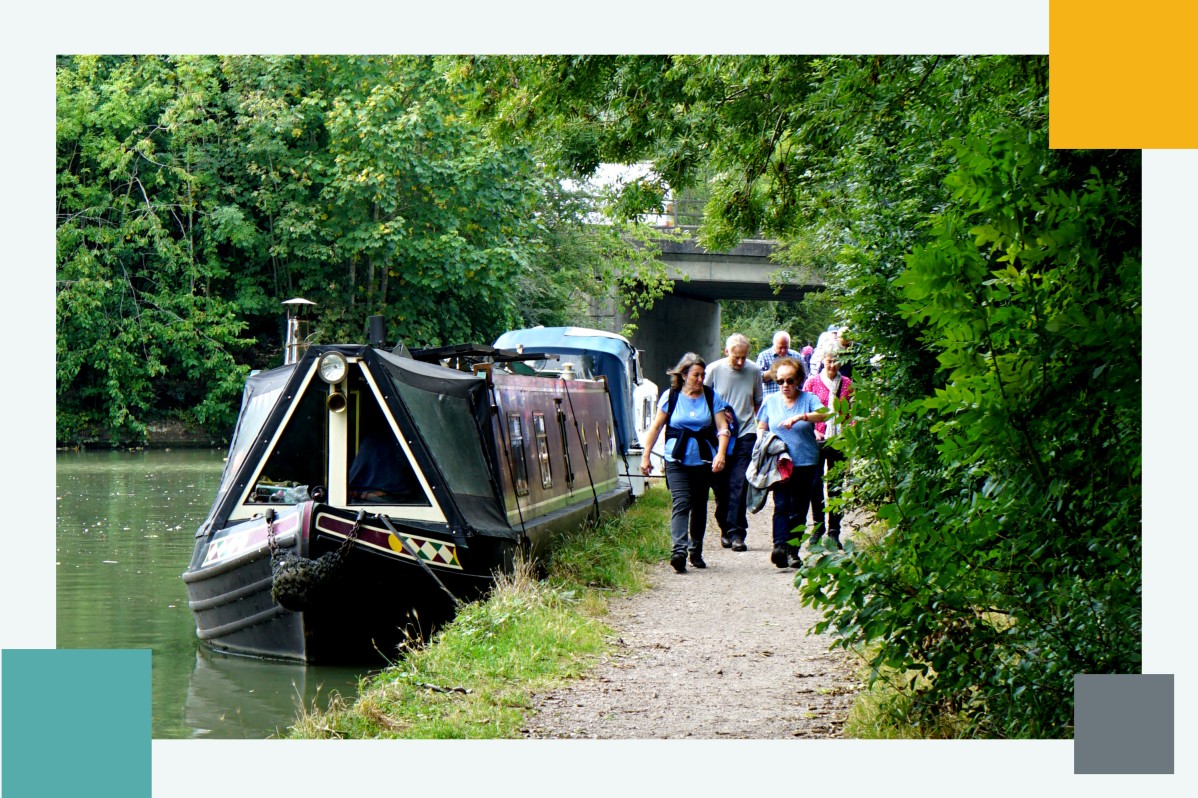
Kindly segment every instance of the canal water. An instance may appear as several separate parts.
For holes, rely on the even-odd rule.
[[[362,668],[312,667],[216,654],[199,646],[181,575],[190,559],[196,529],[206,516],[219,481],[224,450],[180,450],[172,451],[58,453],[57,460],[56,632],[58,648],[148,648],[152,650],[152,726],[154,739],[283,737],[300,707],[325,706],[333,690],[352,700]]]

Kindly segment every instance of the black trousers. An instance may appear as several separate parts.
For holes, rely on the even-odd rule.
[[[820,461],[817,467],[812,486],[811,499],[812,514],[814,525],[810,540],[813,543],[819,540],[826,530],[829,537],[838,541],[841,530],[842,512],[827,512],[827,524],[825,528],[825,512],[824,489],[826,484],[829,499],[838,498],[841,494],[844,479],[840,477],[825,482],[824,475],[846,459],[844,454],[828,445],[824,441],[820,441]]]
[[[713,488],[716,501],[715,516],[722,534],[730,538],[744,540],[747,533],[746,479],[745,473],[751,460],[753,448],[757,439],[756,434],[747,434],[737,438],[727,456],[725,468],[714,474]]]
[[[814,465],[794,466],[791,476],[788,480],[773,487],[774,503],[774,512],[772,520],[773,543],[775,547],[787,548],[801,543],[802,538],[806,531],[806,520],[814,479],[818,466]]]

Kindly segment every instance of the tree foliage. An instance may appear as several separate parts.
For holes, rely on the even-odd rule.
[[[606,292],[616,273],[626,271],[652,286],[662,271],[620,227],[595,228],[584,223],[602,199],[564,187],[523,142],[495,140],[465,115],[482,87],[447,61],[428,57],[78,57],[61,58],[57,72],[58,248],[57,279],[59,440],[91,427],[137,437],[149,419],[171,414],[221,430],[231,422],[246,368],[279,364],[282,300],[299,295],[317,302],[314,340],[362,340],[367,315],[383,314],[393,335],[414,347],[489,340],[515,326],[575,319],[590,298]]]
[[[1050,151],[1046,134],[1046,60],[1040,57],[722,57],[564,56],[468,60],[511,90],[492,92],[480,107],[503,136],[536,131],[546,158],[583,174],[602,161],[652,161],[662,180],[632,187],[617,206],[634,215],[660,203],[667,187],[684,189],[710,174],[701,241],[716,249],[762,233],[780,240],[780,279],[820,274],[864,353],[883,356],[876,369],[859,360],[853,419],[840,444],[852,457],[850,501],[872,509],[884,533],[876,544],[846,555],[823,553],[799,580],[804,599],[826,612],[820,628],[834,630],[841,645],[862,647],[878,674],[909,674],[914,723],[951,713],[971,735],[1065,737],[1071,734],[1073,674],[1084,672],[1136,672],[1140,665],[1140,452],[1138,448],[1140,291],[1139,154]]]
[[[619,278],[625,303],[641,308],[666,287],[637,217],[661,209],[668,192],[701,188],[707,202],[700,243],[721,250],[751,235],[775,238],[780,281],[820,277],[828,284],[823,296],[768,315],[736,307],[749,333],[780,325],[810,336],[830,318],[848,321],[862,355],[858,355],[853,421],[839,443],[852,457],[846,501],[872,510],[881,531],[873,546],[816,557],[799,585],[841,644],[866,650],[876,675],[903,673],[915,723],[951,714],[978,736],[1069,737],[1074,673],[1135,672],[1140,668],[1140,225],[1138,152],[1059,152],[1047,149],[1047,65],[1044,57],[859,56],[524,56],[516,57],[287,57],[63,58],[58,68],[58,361],[60,428],[88,422],[135,429],[154,411],[177,410],[203,420],[228,420],[243,365],[277,352],[277,302],[298,293],[320,302],[318,336],[359,338],[366,315],[380,313],[413,346],[492,337],[509,325],[570,322],[572,309]],[[587,177],[603,162],[647,162],[655,168],[605,202],[616,224],[584,225],[604,200],[560,183],[561,176]]]

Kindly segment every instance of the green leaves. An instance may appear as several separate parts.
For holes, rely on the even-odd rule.
[[[907,449],[893,468],[908,473],[893,480],[894,502],[876,506],[876,516],[893,530],[847,571],[817,564],[803,597],[826,611],[827,624],[844,636],[842,643],[879,643],[873,666],[903,671],[924,667],[930,678],[914,687],[916,719],[934,725],[939,713],[959,714],[972,735],[1069,736],[1072,673],[1134,671],[1139,668],[1139,447],[1134,416],[1138,414],[1139,252],[1134,233],[1134,167],[1116,170],[1119,188],[1074,164],[1076,156],[1051,154],[1040,134],[1005,128],[967,136],[957,143],[957,169],[946,179],[954,199],[928,221],[929,240],[914,247],[894,284],[903,298],[898,314],[916,331],[925,352],[935,354],[938,386],[896,412],[876,409],[847,431],[845,443],[867,468],[860,481],[870,483],[869,463],[888,433],[903,438],[902,427],[921,430],[933,446]],[[878,606],[870,607],[838,587],[860,577]],[[858,392],[856,413],[874,399],[869,389]],[[1099,246],[1116,239],[1119,248]]]
[[[75,435],[83,425],[107,427],[118,436],[138,436],[147,417],[173,413],[224,431],[234,418],[241,373],[281,361],[280,301],[300,294],[316,302],[313,334],[317,340],[362,340],[366,316],[382,314],[392,335],[414,347],[491,339],[516,325],[573,323],[590,297],[605,294],[619,273],[621,296],[633,309],[651,303],[665,288],[664,269],[644,246],[650,235],[633,224],[598,229],[585,223],[602,199],[564,188],[523,143],[493,135],[466,115],[492,89],[460,60],[393,56],[79,57],[60,58],[58,72],[58,383],[60,434]]]
[[[486,77],[473,110],[508,135],[535,134],[544,161],[585,173],[604,161],[650,161],[669,188],[706,198],[701,243],[716,250],[758,234],[779,239],[783,274],[823,276],[859,347],[884,357],[873,371],[860,364],[854,374],[856,399],[838,447],[850,454],[851,503],[873,510],[880,529],[877,541],[848,557],[818,557],[800,588],[844,646],[871,643],[876,673],[887,667],[924,675],[913,683],[915,721],[957,713],[970,735],[1069,736],[1071,673],[1138,669],[1139,475],[1139,155],[1047,149],[1047,61],[1041,57],[848,57],[586,56],[468,59],[468,68]],[[614,207],[630,217],[658,203],[658,187],[632,183]],[[738,316],[749,332],[764,324],[749,313]]]

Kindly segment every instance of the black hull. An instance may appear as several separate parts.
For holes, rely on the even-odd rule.
[[[199,638],[206,646],[221,652],[318,664],[385,664],[396,659],[400,645],[427,638],[455,615],[456,607],[446,590],[463,603],[483,597],[493,585],[496,572],[511,571],[517,544],[504,539],[476,535],[467,540],[455,540],[444,530],[397,526],[413,550],[448,552],[445,556],[424,561],[425,568],[412,559],[377,518],[367,518],[334,578],[323,585],[317,601],[299,611],[286,609],[272,599],[272,570],[264,520],[250,521],[217,533],[208,545],[218,547],[216,555],[200,556],[184,576]],[[306,503],[280,515],[275,524],[282,550],[312,559],[340,548],[354,521],[350,511]],[[580,527],[596,511],[594,497],[587,504],[578,503],[530,521],[525,527],[535,555],[542,553],[555,533]],[[600,514],[609,515],[625,507],[630,492],[624,487],[598,496]],[[219,557],[221,540],[240,541],[234,556]],[[204,566],[205,558],[218,558]]]
[[[385,663],[396,659],[398,646],[410,640],[426,638],[455,614],[455,606],[447,591],[460,601],[472,601],[484,595],[493,584],[495,572],[511,566],[515,543],[496,538],[473,537],[467,547],[454,546],[453,568],[427,563],[428,572],[403,552],[387,546],[388,533],[378,520],[367,520],[334,577],[323,584],[318,598],[299,612],[279,606],[272,597],[271,561],[264,533],[250,532],[257,545],[212,566],[190,569],[184,576],[199,637],[205,645],[221,652],[321,664]],[[298,542],[282,549],[312,559],[339,548],[353,520],[349,512],[307,503],[296,508],[295,516],[300,523]],[[452,537],[403,527],[400,533],[426,545],[453,546]],[[288,523],[292,514],[281,515],[277,527]]]

